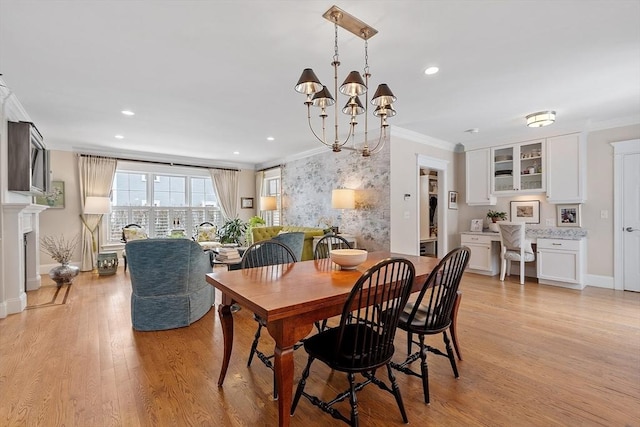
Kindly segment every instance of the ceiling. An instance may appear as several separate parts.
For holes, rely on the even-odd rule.
[[[171,159],[191,158],[200,163],[269,165],[320,146],[308,129],[304,97],[293,89],[303,68],[312,67],[323,82],[332,88],[333,25],[321,17],[333,0],[279,1],[150,1],[0,0],[0,72],[7,87],[15,94],[45,138],[48,148],[133,156],[143,154]],[[337,5],[380,31],[369,43],[369,62],[373,86],[386,82],[397,96],[397,116],[388,120],[390,125],[470,148],[572,132],[640,123],[640,0],[502,1],[336,0]],[[340,82],[350,70],[363,70],[363,44],[360,39],[339,28]],[[526,128],[524,115],[541,110],[557,110],[556,124],[538,129]],[[441,71],[428,77],[422,71],[435,64]],[[123,108],[136,112],[132,118],[120,114]],[[348,119],[341,114],[342,132]],[[478,127],[479,133],[464,132]]]

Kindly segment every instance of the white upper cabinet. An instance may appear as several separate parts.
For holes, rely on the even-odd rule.
[[[547,175],[547,198],[550,203],[583,203],[586,199],[586,140],[583,134],[576,133],[549,138],[546,141]]]
[[[466,172],[466,203],[469,205],[496,205],[496,198],[491,194],[490,179],[490,173],[491,152],[489,148],[475,150],[465,152]]]
[[[491,167],[491,193],[498,196],[503,195],[541,193],[545,192],[546,184],[545,140],[537,140],[528,142],[492,148],[490,161]]]

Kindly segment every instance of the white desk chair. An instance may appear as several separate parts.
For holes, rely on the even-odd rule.
[[[511,269],[511,261],[520,261],[520,284],[524,284],[524,270],[525,262],[535,261],[535,255],[531,246],[531,241],[525,239],[525,223],[507,222],[498,222],[501,244],[501,271],[500,280],[504,282],[505,274],[510,275]]]

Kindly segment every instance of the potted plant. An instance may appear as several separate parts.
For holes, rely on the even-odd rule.
[[[496,211],[492,210],[488,210],[487,217],[491,219],[492,223],[489,224],[489,229],[494,232],[498,232],[499,230],[497,223],[498,220],[507,220],[507,216],[506,212]]]
[[[51,269],[49,273],[50,278],[55,281],[58,286],[65,284],[70,284],[80,271],[77,266],[68,265],[78,244],[79,238],[77,234],[75,237],[69,240],[62,236],[45,236],[41,238],[41,251],[45,253],[61,264]]]
[[[248,246],[249,245],[253,243],[252,229],[257,227],[261,227],[265,225],[266,224],[265,220],[258,216],[252,216],[247,222],[247,227],[245,236],[245,240]]]
[[[240,244],[240,240],[243,236],[247,228],[247,224],[243,222],[240,218],[235,218],[233,219],[228,219],[223,225],[220,229],[218,233],[220,238],[220,242],[224,244],[227,243],[231,243]]]

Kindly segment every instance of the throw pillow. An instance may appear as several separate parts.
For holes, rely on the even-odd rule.
[[[217,238],[217,230],[215,226],[199,226],[196,240],[199,242],[214,242]]]
[[[147,239],[148,237],[146,233],[143,229],[135,227],[130,227],[132,228],[125,228],[124,231],[125,239],[127,242],[130,241],[143,239]]]

